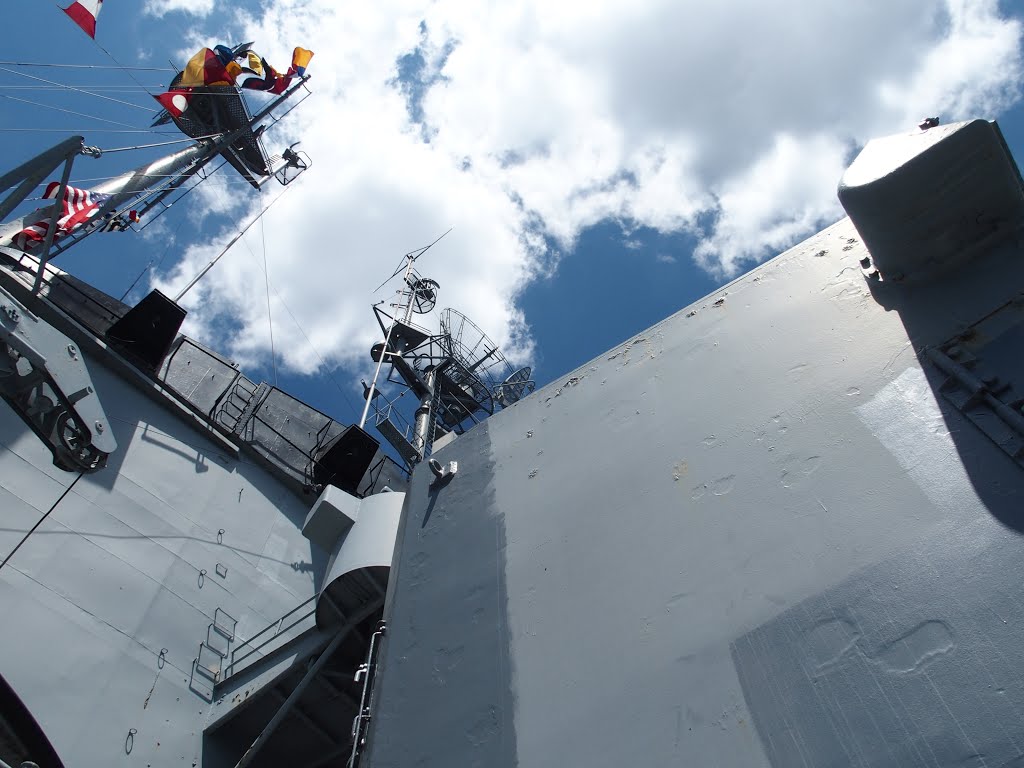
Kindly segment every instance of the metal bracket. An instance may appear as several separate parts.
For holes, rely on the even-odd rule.
[[[366,661],[358,667],[354,677],[354,681],[363,685],[357,714],[353,721],[352,732],[353,748],[348,764],[352,768],[358,768],[361,756],[366,748],[369,726],[373,716],[372,712],[374,685],[376,680],[381,642],[386,633],[386,625],[385,621],[380,621],[376,630],[372,635]]]
[[[30,312],[5,290],[0,287],[0,394],[53,453],[55,466],[68,471],[94,472],[105,466],[108,455],[118,448],[108,420],[96,393],[82,354],[69,338]]]
[[[458,470],[458,461],[449,461],[446,465],[442,465],[438,460],[432,458],[428,460],[428,466],[435,477],[431,482],[431,486],[448,484]]]
[[[299,143],[298,142],[283,150],[282,154],[273,156],[270,160],[270,168],[271,174],[282,186],[287,186],[312,165],[310,158],[304,151],[297,151],[293,148]]]
[[[39,263],[32,293],[40,292],[47,262],[58,229],[57,224],[60,217],[73,163],[75,157],[83,152],[84,140],[81,136],[73,136],[42,153],[0,178],[0,191],[6,191],[16,184],[20,185],[0,203],[0,221],[4,220],[50,172],[63,162],[64,167],[61,180],[49,211],[49,223],[39,258]],[[4,232],[4,238],[15,232]],[[35,213],[46,213],[42,208]],[[14,231],[21,228],[18,224]]]
[[[945,351],[933,348],[926,349],[925,353],[935,366],[949,377],[940,390],[951,403],[1018,464],[1024,466],[1024,414],[1021,400],[1011,404],[1003,402],[999,396],[1000,392],[1012,389],[1008,383],[1001,383],[997,377],[982,379],[966,367],[974,362],[971,355],[954,344]]]

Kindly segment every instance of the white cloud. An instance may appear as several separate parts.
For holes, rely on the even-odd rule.
[[[1019,99],[1021,22],[1002,17],[995,0],[948,0],[925,7],[917,0],[698,3],[675,0],[610,0],[582,3],[389,0],[340,9],[330,0],[278,0],[259,17],[241,17],[232,41],[257,39],[269,61],[286,65],[293,44],[317,51],[310,68],[315,95],[268,144],[282,145],[301,138],[315,165],[266,217],[270,277],[317,347],[334,362],[364,362],[378,332],[369,309],[372,289],[393,269],[400,255],[454,229],[422,262],[421,272],[441,282],[441,304],[459,307],[499,341],[528,356],[529,340],[515,302],[518,290],[551,267],[545,236],[568,250],[584,227],[609,219],[666,232],[688,231],[699,239],[698,263],[722,277],[765,257],[841,214],[833,192],[854,148],[872,136],[903,130],[925,115],[938,114],[945,120],[994,115]],[[238,245],[194,295],[193,329],[233,317],[233,351],[245,360],[267,353],[263,275],[244,246]],[[288,364],[304,371],[316,367],[316,358],[278,305],[274,337]],[[421,66],[413,122],[398,78],[398,60],[418,50]],[[166,285],[180,286],[219,246],[193,247]],[[247,238],[258,255],[262,246],[253,229]],[[174,0],[149,3],[170,9]]]
[[[772,146],[747,168],[721,181],[717,197],[718,220],[711,233],[700,243],[695,254],[699,262],[713,272],[730,273],[732,266],[767,252],[777,253],[814,227],[819,222],[838,215],[838,204],[835,198],[836,184],[845,169],[844,156],[850,148],[842,141],[828,135],[808,136],[801,140],[787,134],[777,134]]]
[[[145,0],[143,7],[144,13],[158,17],[162,17],[170,12],[180,12],[199,17],[206,17],[212,12],[214,5],[214,0]]]
[[[922,56],[916,69],[910,78],[886,80],[880,90],[882,103],[897,113],[901,111],[908,119],[934,114],[966,116],[976,113],[995,114],[1007,108],[1020,97],[1021,61],[1021,22],[1007,23],[998,18],[996,0],[948,0],[948,17],[943,37]]]

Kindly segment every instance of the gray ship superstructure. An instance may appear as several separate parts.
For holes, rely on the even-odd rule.
[[[349,731],[362,689],[352,678],[379,619],[405,483],[403,471],[370,440],[272,386],[247,379],[228,360],[180,335],[158,369],[151,370],[106,335],[112,321],[129,309],[64,274],[53,272],[39,298],[30,296],[30,278],[8,264],[0,271],[0,285],[12,295],[23,289],[19,325],[37,318],[65,334],[68,342],[51,350],[66,357],[71,346],[85,362],[117,447],[100,470],[58,469],[50,450],[7,406],[0,410],[0,465],[4,558],[45,514],[45,519],[0,571],[0,594],[8,631],[0,652],[3,677],[33,716],[66,765],[107,765],[125,759],[140,765],[234,765],[301,678],[305,661],[325,656],[317,687],[307,687],[260,754],[264,765],[278,760],[306,766],[350,751]],[[9,762],[29,758],[47,766],[35,742],[8,723]]]
[[[496,415],[434,453],[438,463],[458,462],[458,474],[442,486],[423,465],[413,473],[390,582],[367,757],[368,766],[749,766],[996,767],[1024,766],[1024,594],[1019,573],[1024,562],[1024,245],[1024,197],[1019,173],[994,122],[977,121],[917,130],[869,143],[847,172],[838,192],[850,216]]]
[[[377,311],[384,340],[371,353],[381,375],[366,387],[367,413],[402,467],[357,425],[345,426],[272,386],[247,379],[230,361],[177,332],[175,302],[155,294],[132,309],[48,266],[8,249],[0,249],[1,322],[21,375],[49,371],[35,383],[66,398],[5,392],[15,407],[0,409],[2,665],[0,759],[52,765],[445,766],[1024,766],[1024,675],[1017,669],[1024,638],[1024,595],[1016,572],[1024,562],[1024,314],[1024,187],[997,125],[981,120],[921,129],[869,143],[839,184],[844,220],[533,394],[529,370],[513,370],[481,331],[457,312],[445,312],[440,333],[418,326],[413,315],[434,306],[438,285],[415,272],[410,254],[396,311]],[[401,385],[417,406],[406,431],[389,388]],[[103,415],[68,420],[65,411],[99,405]]]
[[[185,197],[211,160],[220,156],[256,188],[274,178],[285,186],[309,167],[309,158],[291,148],[271,157],[263,147],[264,121],[307,82],[305,76],[253,115],[233,85],[191,89],[191,108],[173,120],[196,144],[86,192],[68,184],[76,158],[103,154],[73,136],[0,177],[0,219],[15,210],[32,189],[55,174],[42,207],[0,228],[0,424],[0,552],[0,602],[8,631],[0,649],[0,760],[15,766],[29,759],[41,766],[108,765],[124,760],[138,765],[323,765],[351,758],[353,724],[366,708],[368,677],[355,675],[378,629],[407,475],[361,428],[342,424],[273,386],[246,378],[233,363],[178,332],[186,313],[177,303],[217,259],[172,299],[155,290],[131,308],[52,266],[51,258],[100,229],[127,229],[150,211],[154,217]]]

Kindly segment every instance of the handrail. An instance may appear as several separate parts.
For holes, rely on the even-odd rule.
[[[235,376],[231,381],[218,396],[208,412],[209,418],[214,421],[218,421],[218,414],[224,411],[230,398],[237,390],[246,388],[241,387],[242,380],[248,381],[254,385],[249,397],[246,401],[247,405],[255,394],[259,386],[244,376],[241,370],[236,370]],[[236,427],[245,409],[242,407],[236,420]],[[182,337],[186,339],[189,337]]]
[[[236,665],[265,647],[282,633],[294,627],[306,619],[315,614],[315,607],[297,619],[286,627],[282,626],[285,620],[290,616],[315,601],[318,596],[314,595],[292,609],[251,637],[230,650],[230,659],[222,679],[226,679],[234,673]],[[275,627],[277,628],[273,635],[257,645],[251,645],[254,641]],[[239,658],[237,654],[244,646],[252,646],[250,650]]]

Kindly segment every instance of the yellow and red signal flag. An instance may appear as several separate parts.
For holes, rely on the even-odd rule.
[[[252,50],[238,51],[219,45],[213,49],[203,48],[193,56],[168,92],[154,97],[173,117],[177,118],[188,109],[192,96],[192,89],[205,86],[234,85],[240,88],[280,94],[288,88],[295,76],[303,77],[314,52],[300,47],[294,49],[291,65],[285,74],[279,73],[264,59]]]

